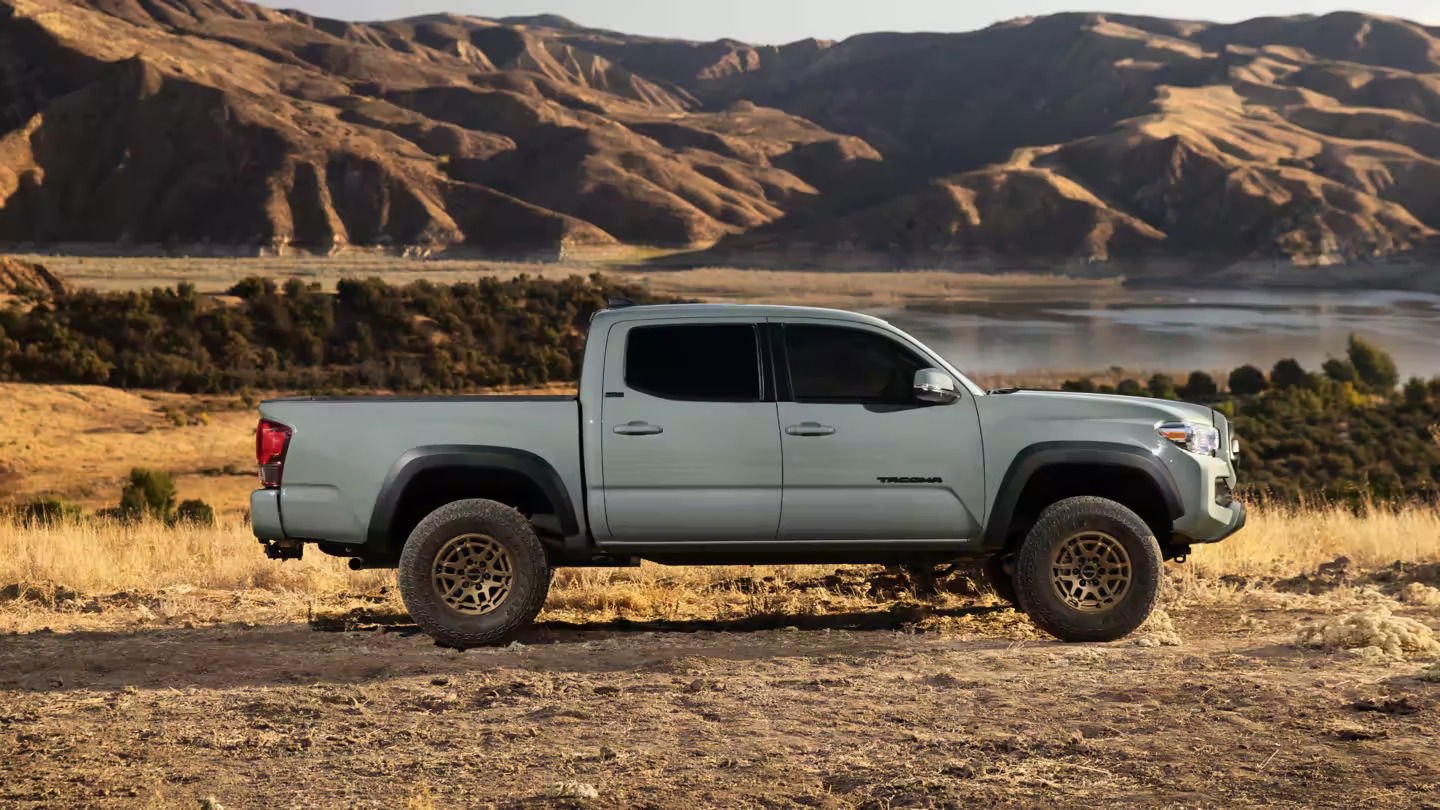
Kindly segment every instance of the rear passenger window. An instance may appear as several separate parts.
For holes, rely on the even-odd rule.
[[[638,327],[630,329],[626,351],[625,382],[631,389],[659,397],[681,400],[725,401],[759,401],[762,397],[756,329],[748,324],[699,324]]]
[[[915,372],[929,365],[917,354],[894,340],[879,334],[853,328],[787,324],[784,331],[794,397],[797,402],[830,403],[901,404],[915,403],[913,384]]]

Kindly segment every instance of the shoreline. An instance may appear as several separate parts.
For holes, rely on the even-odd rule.
[[[1046,296],[1082,293],[1086,298],[1101,290],[1181,289],[1194,286],[1263,292],[1302,290],[1309,292],[1382,291],[1440,294],[1440,262],[1382,261],[1360,264],[1305,266],[1253,260],[1202,270],[1158,259],[1143,273],[1132,264],[1105,266],[1019,266],[1006,271],[982,264],[971,268],[867,268],[848,263],[830,271],[777,261],[765,267],[719,265],[689,268],[642,264],[656,254],[638,250],[583,251],[558,261],[503,258],[409,256],[380,251],[349,251],[333,255],[294,254],[281,256],[104,254],[80,250],[71,253],[17,252],[4,254],[46,266],[72,285],[103,290],[129,290],[191,282],[202,292],[220,292],[246,277],[301,278],[331,286],[341,278],[379,276],[394,284],[423,280],[453,283],[457,276],[511,277],[523,273],[548,280],[600,272],[624,281],[647,283],[655,293],[719,301],[792,303],[823,306],[898,305],[924,301],[1024,301]]]

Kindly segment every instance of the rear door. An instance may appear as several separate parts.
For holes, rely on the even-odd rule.
[[[782,517],[779,536],[783,540],[863,539],[878,540],[946,540],[977,538],[983,509],[984,471],[978,419],[972,395],[962,391],[960,400],[946,405],[919,402],[912,391],[915,370],[939,366],[914,346],[883,330],[864,324],[788,319],[777,328],[777,366],[782,375],[788,368],[788,387],[782,381],[779,408],[784,478]]]
[[[780,516],[781,464],[777,406],[762,377],[760,327],[752,320],[734,318],[655,322],[631,321],[614,324],[608,334],[604,374],[602,468],[606,521],[610,539],[621,541],[672,540],[774,540]]]

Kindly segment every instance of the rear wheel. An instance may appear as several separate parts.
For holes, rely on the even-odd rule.
[[[1064,641],[1114,641],[1132,632],[1146,620],[1156,604],[1163,567],[1162,551],[1146,524],[1134,512],[1117,502],[1097,497],[1078,497],[1061,500],[1044,510],[1016,554],[1014,585],[1021,606],[1038,627]]]
[[[401,595],[410,614],[420,628],[443,645],[464,649],[502,642],[532,621],[544,604],[551,574],[547,558],[529,522],[518,511],[497,502],[485,500],[462,500],[445,505],[424,518],[410,534],[401,556],[398,576]]]

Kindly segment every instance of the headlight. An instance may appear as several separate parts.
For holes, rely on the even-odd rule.
[[[1167,423],[1156,429],[1160,436],[1171,441],[1188,451],[1196,454],[1213,456],[1217,455],[1219,444],[1219,432],[1214,426],[1188,422],[1186,423]]]

